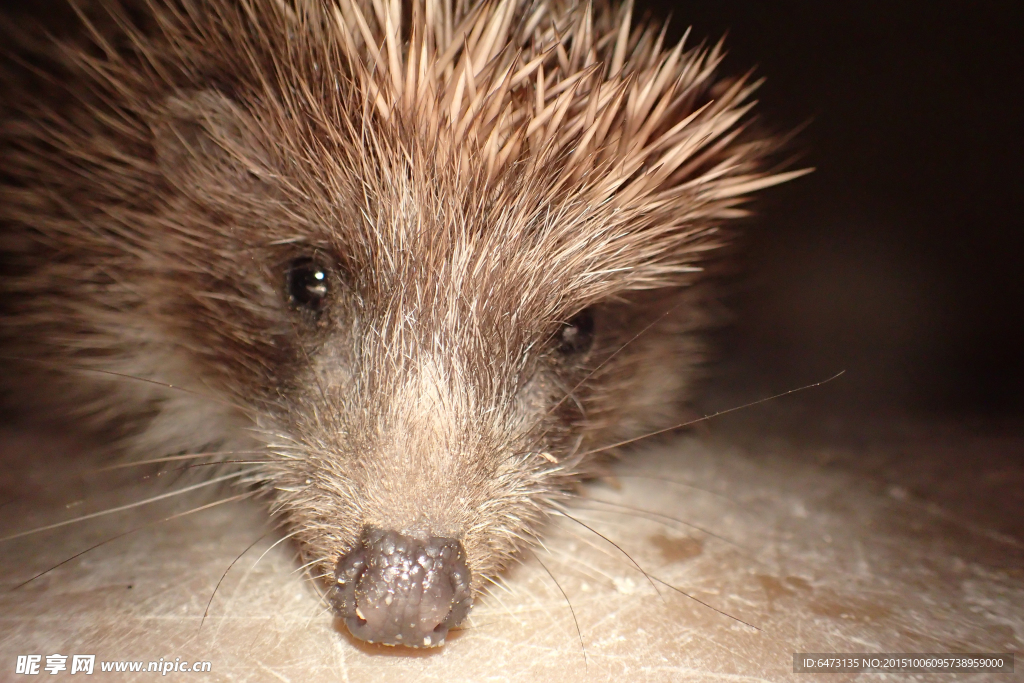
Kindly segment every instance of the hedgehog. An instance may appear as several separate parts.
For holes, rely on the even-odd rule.
[[[390,645],[437,647],[499,574],[537,540],[545,523],[622,443],[678,423],[703,353],[699,332],[709,319],[704,267],[725,243],[752,193],[800,175],[771,166],[779,141],[749,125],[756,79],[719,76],[723,44],[666,43],[666,26],[603,0],[141,0],[135,4],[72,1],[81,29],[54,39],[20,27],[3,66],[0,191],[3,388],[6,404],[94,432],[126,462],[192,461],[268,501],[268,513],[285,527],[334,612],[356,639]]]

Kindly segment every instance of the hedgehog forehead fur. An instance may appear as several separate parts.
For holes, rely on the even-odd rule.
[[[686,387],[697,313],[661,318],[688,296],[704,254],[722,244],[719,225],[740,215],[750,193],[796,176],[762,169],[777,143],[742,132],[757,81],[717,78],[721,46],[664,45],[665,28],[632,21],[632,7],[555,0],[468,2],[448,0],[237,0],[148,0],[151,21],[140,27],[117,5],[104,2],[107,30],[90,18],[91,46],[65,45],[58,56],[77,110],[26,97],[7,109],[2,142],[8,159],[0,220],[12,227],[2,250],[21,270],[3,286],[11,308],[1,334],[14,354],[205,388],[219,398],[213,403],[128,382],[79,390],[77,411],[100,423],[146,405],[127,438],[130,450],[169,452],[256,441],[268,459],[249,474],[275,492],[275,508],[292,522],[309,560],[327,572],[367,525],[462,538],[478,588],[531,536],[543,512],[585,467],[587,450],[665,422]],[[289,265],[302,257],[324,265],[328,299],[317,316],[297,311],[282,288]],[[574,314],[604,305],[598,339],[589,354],[566,361],[550,341]]]

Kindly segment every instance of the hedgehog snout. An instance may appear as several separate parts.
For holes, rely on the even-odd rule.
[[[449,629],[458,626],[467,615],[472,605],[470,574],[461,542],[455,539],[434,537],[419,539],[393,531],[366,528],[358,545],[338,560],[335,572],[335,586],[330,596],[336,613],[355,637],[366,642],[414,647],[435,647],[443,644]]]

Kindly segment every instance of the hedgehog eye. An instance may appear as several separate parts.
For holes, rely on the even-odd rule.
[[[329,291],[329,280],[327,268],[312,258],[300,258],[295,260],[290,264],[287,275],[287,284],[288,292],[293,304],[316,312],[322,308]]]
[[[569,356],[586,353],[592,347],[594,336],[594,319],[591,309],[584,309],[563,325],[557,337],[558,343],[558,350],[561,354]]]

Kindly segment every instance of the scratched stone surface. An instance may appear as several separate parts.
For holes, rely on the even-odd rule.
[[[0,543],[0,681],[29,680],[13,674],[17,654],[96,654],[97,660],[210,661],[211,674],[167,674],[170,680],[334,682],[407,681],[455,683],[462,681],[722,681],[853,680],[853,675],[806,676],[791,673],[793,652],[1016,652],[1016,673],[913,677],[917,680],[1024,681],[1024,519],[1022,442],[1018,436],[920,424],[851,445],[791,440],[739,423],[724,423],[697,435],[685,435],[637,452],[618,466],[615,478],[590,484],[569,517],[553,518],[543,544],[475,606],[468,624],[443,649],[413,652],[362,645],[347,637],[298,568],[294,551],[267,522],[261,501],[233,502],[160,521],[238,492],[228,488],[203,497],[181,496]],[[132,480],[106,486],[102,476],[82,467],[73,442],[9,431],[0,436],[4,459],[0,504],[0,537],[107,509],[190,484]],[[95,673],[94,680],[151,681],[158,673]],[[65,672],[37,680],[88,680]],[[874,675],[871,680],[911,680],[908,675]]]

